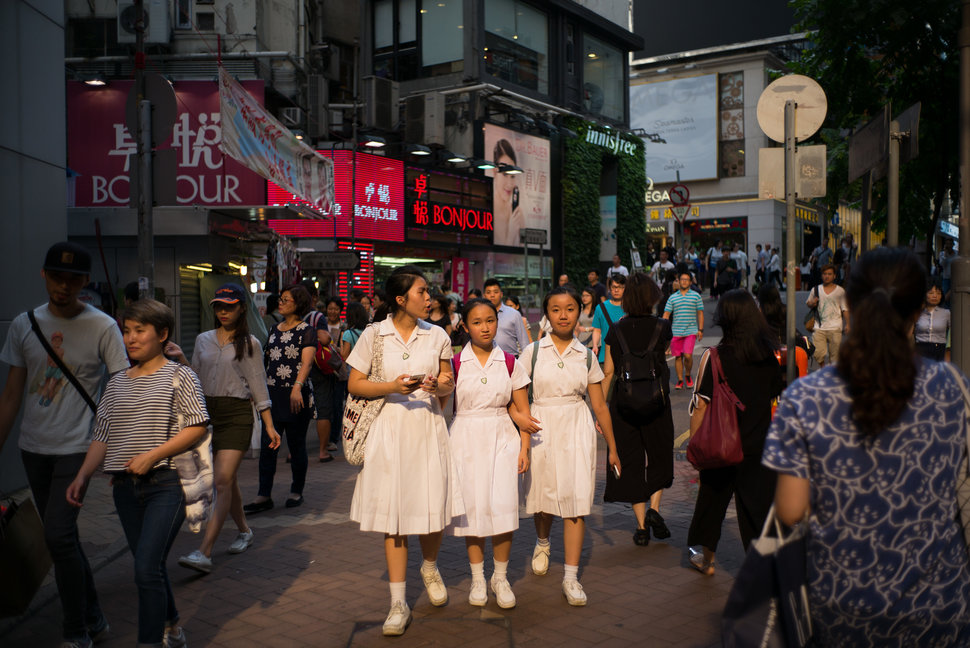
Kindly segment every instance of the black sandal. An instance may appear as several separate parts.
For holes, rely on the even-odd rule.
[[[639,528],[634,530],[633,538],[634,544],[638,546],[648,546],[650,539],[650,535],[649,530],[645,528],[640,530]]]
[[[670,537],[671,533],[668,527],[666,526],[664,518],[654,509],[651,508],[646,511],[645,522],[651,529],[655,538],[658,539],[666,539]]]

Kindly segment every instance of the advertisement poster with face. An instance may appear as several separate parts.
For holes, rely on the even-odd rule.
[[[522,133],[491,124],[484,124],[484,146],[485,156],[498,165],[498,169],[488,171],[494,178],[493,189],[494,244],[520,247],[519,232],[521,228],[543,229],[549,232],[551,207],[550,188],[550,145],[548,139]],[[502,165],[518,167],[523,172],[513,174],[502,171]]]

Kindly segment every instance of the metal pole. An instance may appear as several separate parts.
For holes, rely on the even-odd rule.
[[[528,252],[529,246],[527,242],[523,242],[524,248],[524,263],[525,267],[524,284],[524,291],[523,295],[530,295],[529,284],[529,273],[528,256]]]
[[[951,302],[952,314],[951,335],[952,341],[951,360],[965,372],[970,371],[970,299],[970,194],[970,128],[970,0],[962,0],[962,21],[959,33],[960,60],[959,113],[960,181],[959,246],[958,255],[951,263]]]
[[[145,99],[146,93],[144,78],[144,15],[143,0],[136,0],[135,9],[137,18],[136,26],[135,82],[137,103],[136,156],[139,178],[137,209],[138,237],[138,271],[139,299],[154,298],[154,271],[152,165],[151,103]]]
[[[787,377],[788,385],[792,385],[797,376],[795,358],[795,346],[794,342],[796,322],[795,293],[796,271],[796,262],[795,210],[796,204],[795,181],[796,145],[795,128],[796,102],[788,100],[785,105],[785,183],[786,205],[786,235],[787,257],[786,268],[787,286],[786,290],[787,312]]]
[[[863,175],[861,212],[860,223],[860,254],[865,252],[871,249],[872,245],[870,233],[871,225],[871,208],[872,171],[870,170]]]
[[[900,154],[899,147],[899,123],[894,120],[890,123],[889,152],[888,175],[888,221],[887,230],[888,246],[894,247],[899,245],[899,158]]]

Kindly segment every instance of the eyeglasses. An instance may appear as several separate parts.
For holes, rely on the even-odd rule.
[[[278,301],[278,303],[290,303],[295,301],[291,298],[281,297]]]

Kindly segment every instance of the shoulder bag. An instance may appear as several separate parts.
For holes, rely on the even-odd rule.
[[[343,415],[343,452],[348,463],[357,466],[363,465],[366,440],[371,426],[376,419],[385,402],[385,397],[368,398],[348,394]],[[370,370],[367,377],[368,382],[384,382],[383,356],[384,336],[380,335],[379,324],[370,326],[377,326],[377,334],[374,343]]]
[[[667,324],[667,320],[660,319],[655,322],[654,329],[646,349],[635,353],[631,351],[623,334],[623,323],[612,327],[618,341],[622,355],[616,369],[617,380],[613,393],[618,413],[626,420],[641,424],[651,421],[661,414],[668,405],[667,395],[663,388],[662,372],[658,372],[654,356],[655,348],[661,333]]]
[[[27,314],[31,324],[31,328],[47,353],[50,359],[54,361],[64,376],[72,384],[82,397],[91,410],[96,413],[97,407],[94,401],[84,388],[76,377],[59,356],[55,352],[44,336],[35,317],[33,310],[29,310]]]
[[[946,367],[953,376],[963,395],[966,415],[965,428],[964,452],[958,473],[956,494],[959,519],[963,532],[964,541],[970,551],[970,396],[959,373],[953,365],[946,363]]]
[[[746,409],[728,384],[722,370],[717,347],[711,347],[709,351],[709,366],[712,373],[713,385],[712,397],[699,428],[689,441],[687,451],[687,458],[694,467],[700,470],[736,465],[742,462],[744,457],[737,418],[737,409]],[[697,381],[698,389],[701,382],[700,374]]]
[[[815,328],[821,321],[819,309],[820,303],[818,303],[815,307],[811,308],[806,315],[803,321],[804,326],[809,333],[813,332]],[[817,299],[820,299],[817,286],[813,290]]]
[[[205,434],[195,445],[181,453],[170,458],[179,476],[185,498],[186,520],[190,530],[194,533],[200,532],[203,525],[210,517],[213,500],[213,458],[211,446],[212,438],[212,426],[207,426]],[[179,372],[182,366],[177,366],[173,374],[173,408],[176,413],[178,430],[184,429],[184,416],[179,410],[177,393],[180,386]]]

